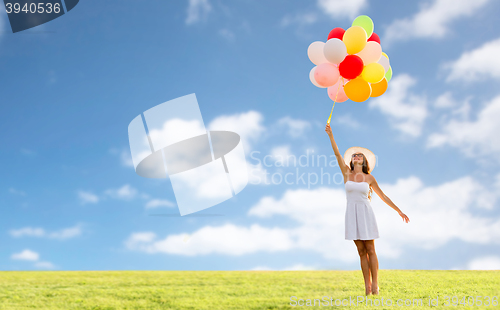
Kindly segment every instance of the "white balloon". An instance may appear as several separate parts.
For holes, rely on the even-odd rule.
[[[307,53],[310,60],[316,65],[322,64],[323,63],[328,62],[323,53],[323,50],[325,43],[320,41],[315,41],[309,45]]]
[[[382,55],[378,61],[379,65],[380,63],[384,68],[386,73],[389,70],[390,66],[390,62],[388,58],[383,55]]]
[[[327,41],[324,46],[323,51],[325,58],[330,62],[336,64],[338,64],[344,60],[344,59],[347,55],[347,50],[344,42],[341,40],[337,38],[332,38]]]
[[[316,67],[316,66],[311,69],[310,74],[309,76],[312,83],[316,86],[320,88],[326,88],[326,87],[319,85],[314,78],[314,74]]]
[[[363,50],[356,54],[363,60],[363,63],[366,67],[366,65],[371,63],[378,62],[381,57],[382,59],[382,49],[379,43],[374,41],[368,41]]]

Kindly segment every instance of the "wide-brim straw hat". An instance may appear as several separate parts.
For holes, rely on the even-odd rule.
[[[349,168],[350,166],[351,158],[352,154],[359,153],[363,153],[366,158],[368,162],[369,168],[369,173],[371,173],[375,167],[376,163],[376,157],[373,152],[366,148],[360,147],[355,146],[348,149],[346,151],[343,158],[345,163]]]

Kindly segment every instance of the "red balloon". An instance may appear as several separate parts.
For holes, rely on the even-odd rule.
[[[327,40],[334,38],[338,38],[338,39],[342,40],[343,36],[345,32],[346,31],[342,28],[338,27],[330,31],[329,35]]]
[[[382,43],[380,43],[380,39],[379,36],[375,33],[371,33],[373,34],[369,37],[371,38],[368,38],[367,42],[370,41],[374,41],[380,44]]]
[[[353,79],[357,77],[362,73],[364,66],[362,59],[359,56],[355,55],[347,55],[343,61],[339,64],[339,71],[341,76],[347,79]]]

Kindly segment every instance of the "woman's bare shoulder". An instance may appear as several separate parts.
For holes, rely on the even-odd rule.
[[[370,184],[368,185],[372,185],[375,181],[376,182],[375,178],[370,172],[367,176],[367,182]]]

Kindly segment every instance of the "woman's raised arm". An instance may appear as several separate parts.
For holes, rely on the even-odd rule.
[[[338,149],[337,145],[333,137],[332,131],[330,125],[327,123],[325,130],[327,133],[329,137],[336,157],[340,168],[345,179],[347,175],[348,168],[344,161],[344,160]]]

